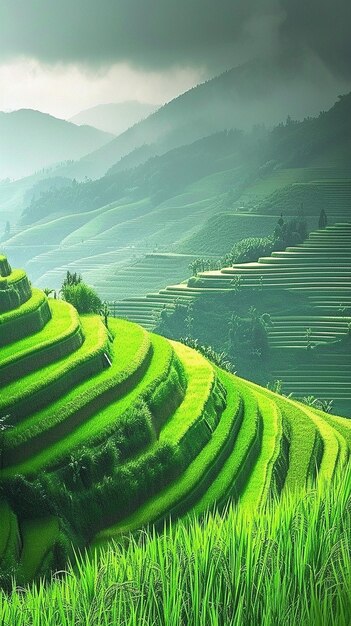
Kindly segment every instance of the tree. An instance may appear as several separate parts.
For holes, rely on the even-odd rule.
[[[327,215],[326,214],[324,209],[322,209],[320,213],[319,219],[318,223],[319,229],[325,229],[328,223]]]
[[[108,303],[105,300],[105,303],[104,301],[100,310],[100,315],[103,317],[104,323],[107,329],[108,329],[108,319],[110,315],[110,311]]]
[[[308,351],[311,347],[311,341],[312,329],[309,327],[307,327],[305,331],[306,343],[306,348]]]
[[[68,284],[62,287],[61,293],[64,300],[74,306],[80,314],[97,314],[101,311],[102,303],[98,295],[95,290],[81,281],[77,284]]]
[[[56,294],[55,290],[47,287],[43,289],[45,295],[48,297],[53,294],[54,294],[54,297],[56,297],[55,293]]]
[[[82,276],[76,272],[72,273],[69,271],[67,271],[66,276],[62,284],[62,291],[65,287],[70,286],[77,285],[82,282]]]
[[[187,308],[187,314],[184,321],[188,337],[190,338],[192,337],[193,327],[194,318],[193,315],[193,304],[194,303],[190,302]]]

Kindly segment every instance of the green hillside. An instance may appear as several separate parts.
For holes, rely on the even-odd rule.
[[[234,129],[219,132],[153,157],[138,165],[133,155],[112,167],[102,179],[78,183],[63,177],[65,172],[56,171],[56,183],[42,181],[36,190],[27,190],[28,202],[19,224],[11,224],[11,231],[3,245],[6,252],[17,265],[25,268],[40,287],[59,288],[65,270],[82,272],[86,281],[97,286],[102,278],[113,277],[106,291],[114,302],[128,295],[123,289],[124,271],[145,255],[153,252],[209,255],[220,256],[229,251],[238,239],[269,232],[275,215],[295,215],[302,203],[310,227],[315,228],[321,207],[325,208],[330,223],[348,220],[351,193],[349,169],[350,141],[349,121],[351,97],[344,96],[328,111],[315,118],[281,124],[271,131],[257,128],[248,134]],[[165,284],[177,282],[180,278],[177,267],[172,277],[160,267],[159,279]],[[3,208],[8,216],[18,196],[17,191],[8,205],[5,192]],[[145,292],[159,290],[160,282],[146,286]]]
[[[22,581],[30,580],[50,569],[62,569],[71,552],[70,541],[77,547],[89,545],[99,546],[129,530],[135,530],[151,522],[159,523],[165,518],[182,516],[193,508],[198,514],[215,505],[222,507],[230,497],[249,510],[264,504],[272,490],[281,494],[304,487],[309,480],[330,481],[336,471],[345,467],[351,449],[351,422],[324,414],[219,369],[197,352],[180,343],[149,333],[139,325],[112,318],[107,329],[99,316],[80,316],[65,302],[46,298],[41,291],[32,289],[24,272],[12,270],[5,257],[0,257],[0,374],[1,458],[0,481],[0,567],[3,584],[14,574]]]
[[[151,329],[155,327],[155,322],[164,309],[171,315],[176,304],[194,302],[194,334],[203,341],[223,350],[228,334],[228,325],[232,311],[240,312],[240,302],[247,303],[272,316],[272,326],[267,330],[271,354],[270,359],[264,366],[266,370],[266,380],[281,379],[286,393],[292,392],[299,397],[311,395],[333,400],[339,412],[350,415],[351,370],[349,365],[351,308],[351,223],[340,223],[312,233],[304,243],[281,252],[273,252],[271,257],[262,258],[256,263],[239,264],[216,271],[204,272],[182,283],[170,286],[141,298],[127,298],[116,305],[116,314]],[[262,365],[252,371],[244,370],[245,376],[261,376]],[[166,323],[170,336],[177,336],[179,329]],[[179,330],[180,336],[186,334],[183,327]],[[224,313],[220,319],[219,311],[222,307]],[[237,283],[239,279],[239,294]]]

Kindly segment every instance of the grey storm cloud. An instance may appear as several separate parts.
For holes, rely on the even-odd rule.
[[[336,74],[351,76],[350,51],[350,0],[0,0],[0,60],[8,60],[21,56],[32,57],[48,63],[78,63],[92,67],[117,62],[125,62],[152,71],[176,65],[203,66],[211,69],[234,65],[239,57],[253,57],[266,49],[298,61],[306,55],[314,53]]]

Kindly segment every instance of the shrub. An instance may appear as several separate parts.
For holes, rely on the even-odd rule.
[[[99,313],[102,307],[102,303],[98,295],[94,289],[82,282],[70,285],[63,286],[61,293],[62,293],[63,299],[74,306],[80,314],[88,314]]]
[[[3,495],[7,500],[13,510],[20,519],[32,519],[46,516],[53,512],[52,507],[49,503],[46,493],[42,485],[39,481],[31,482],[21,475],[17,475],[12,478],[5,479],[0,486],[0,497]]]

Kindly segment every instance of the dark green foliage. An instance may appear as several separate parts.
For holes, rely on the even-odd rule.
[[[217,259],[211,258],[199,258],[201,257],[195,259],[189,264],[189,268],[193,275],[195,276],[200,272],[208,271],[212,270],[221,269],[221,261]]]
[[[70,552],[67,540],[65,536],[62,533],[59,538],[56,540],[52,549],[52,560],[53,558],[52,567],[53,572],[62,572],[67,565],[68,557]]]
[[[232,264],[244,263],[248,262],[257,261],[259,257],[270,255],[273,249],[273,240],[267,237],[263,238],[256,237],[258,238],[247,238],[240,241],[234,246],[230,254],[224,259]]]
[[[80,489],[85,482],[90,485],[93,480],[102,480],[104,476],[110,475],[116,465],[125,462],[133,456],[141,452],[154,438],[154,434],[151,413],[145,402],[139,401],[115,423],[114,432],[106,433],[102,442],[89,451],[83,446],[73,451],[68,457],[60,459],[60,468],[57,473],[68,488],[75,490]]]
[[[14,287],[13,285],[8,285],[0,282],[0,312],[3,313],[9,311],[18,307],[21,303],[20,295],[18,291]]]
[[[294,246],[303,242],[306,238],[308,234],[307,223],[304,217],[302,208],[300,208],[297,217],[286,221],[281,216],[271,237],[265,237],[247,238],[240,241],[234,246],[230,253],[223,258],[222,265],[237,264],[257,261],[261,257],[269,256],[273,251],[282,250],[289,246]]]
[[[61,291],[63,299],[74,306],[80,314],[93,314],[99,313],[102,305],[102,303],[96,291],[91,287],[80,281],[78,284],[72,284],[63,286]]]
[[[325,229],[328,223],[327,216],[324,209],[322,209],[320,213],[320,215],[318,225],[319,229]]]
[[[82,281],[82,276],[76,272],[72,273],[69,271],[67,271],[66,276],[63,281],[62,286],[62,290],[69,286],[79,285]]]
[[[176,449],[168,444],[163,443],[130,461],[124,464],[118,463],[111,466],[114,454],[111,444],[105,449],[103,456],[107,472],[88,487],[81,483],[79,488],[74,487],[73,499],[70,490],[70,486],[58,481],[58,474],[51,476],[51,489],[56,505],[65,516],[66,520],[75,530],[79,534],[83,534],[85,538],[89,538],[103,527],[111,524],[137,509],[144,502],[155,493],[159,491],[177,477],[182,472],[182,466]]]
[[[19,475],[3,480],[0,484],[0,497],[6,498],[15,514],[21,519],[33,519],[47,516],[54,511],[52,501],[47,498],[47,495],[40,481],[38,480],[31,482],[23,476]]]
[[[6,279],[0,279],[0,314],[15,309],[28,300],[31,296],[31,287],[28,279],[26,275],[21,273],[19,278],[10,282]]]
[[[104,302],[103,302],[100,310],[100,314],[102,317],[106,328],[108,328],[108,319],[110,315],[110,311],[108,303],[106,301]]]
[[[243,317],[233,314],[229,324],[229,344],[230,354],[236,355],[245,354],[249,355],[252,359],[263,358],[267,357],[269,351],[268,336],[268,329],[272,324],[270,315],[266,313],[260,314],[254,306],[251,306],[248,311],[248,317]]]

